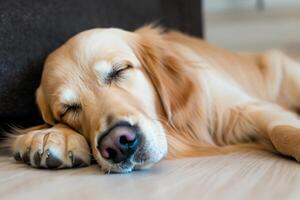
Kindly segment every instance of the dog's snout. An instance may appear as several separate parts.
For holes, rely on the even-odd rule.
[[[109,130],[98,142],[98,148],[103,158],[113,161],[115,163],[119,163],[126,160],[132,156],[136,150],[139,144],[139,141],[137,132],[133,127],[126,125],[117,125]]]

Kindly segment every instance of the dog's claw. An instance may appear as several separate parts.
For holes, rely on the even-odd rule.
[[[34,155],[33,160],[34,158],[34,164],[38,167],[40,167],[42,155],[40,152],[36,152]]]
[[[26,151],[22,156],[22,160],[27,164],[31,163],[30,162],[30,147],[28,147],[27,146]]]
[[[72,162],[72,167],[77,168],[87,166],[86,162],[85,164],[84,162],[81,158],[74,156],[73,152],[71,151],[69,151],[68,155]]]
[[[14,157],[16,161],[22,161],[22,159],[19,152],[18,152],[14,154]]]
[[[77,157],[75,157],[72,163],[73,163],[73,167],[75,167],[75,168],[87,166],[81,158]]]
[[[47,168],[52,169],[58,168],[61,164],[62,166],[62,161],[57,158],[52,154],[51,153],[48,149],[46,152],[47,152],[46,164]]]

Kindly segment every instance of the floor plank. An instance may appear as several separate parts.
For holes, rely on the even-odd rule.
[[[264,152],[250,152],[248,153],[187,159],[175,160],[166,160],[158,164],[152,169],[144,171],[138,171],[128,174],[103,174],[96,165],[82,169],[60,170],[53,171],[49,170],[40,170],[31,168],[24,164],[18,163],[11,158],[5,157],[0,157],[0,199],[5,199],[9,200],[18,199],[36,199],[40,198],[47,199],[119,199],[192,199],[299,199],[300,191],[300,167],[297,162]]]

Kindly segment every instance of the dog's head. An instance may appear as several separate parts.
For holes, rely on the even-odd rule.
[[[90,143],[94,157],[102,168],[107,171],[128,172],[134,169],[140,169],[148,167],[162,159],[167,153],[167,144],[166,133],[169,129],[168,122],[172,121],[178,109],[186,105],[189,100],[189,94],[193,85],[183,77],[184,71],[180,66],[182,62],[164,39],[159,30],[147,27],[133,32],[129,32],[118,29],[95,29],[83,32],[72,38],[48,57],[45,63],[41,84],[37,91],[37,102],[44,120],[50,124],[63,123],[84,135]]]

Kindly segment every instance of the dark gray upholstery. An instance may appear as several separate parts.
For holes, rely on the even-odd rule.
[[[84,30],[96,27],[120,27],[128,30],[132,30],[146,23],[153,22],[158,22],[162,25],[180,30],[201,37],[202,35],[201,13],[200,0],[0,0],[0,120],[2,125],[8,122],[11,122],[29,125],[39,123],[40,119],[35,103],[34,93],[39,83],[44,60],[49,53],[63,43],[71,36]]]

